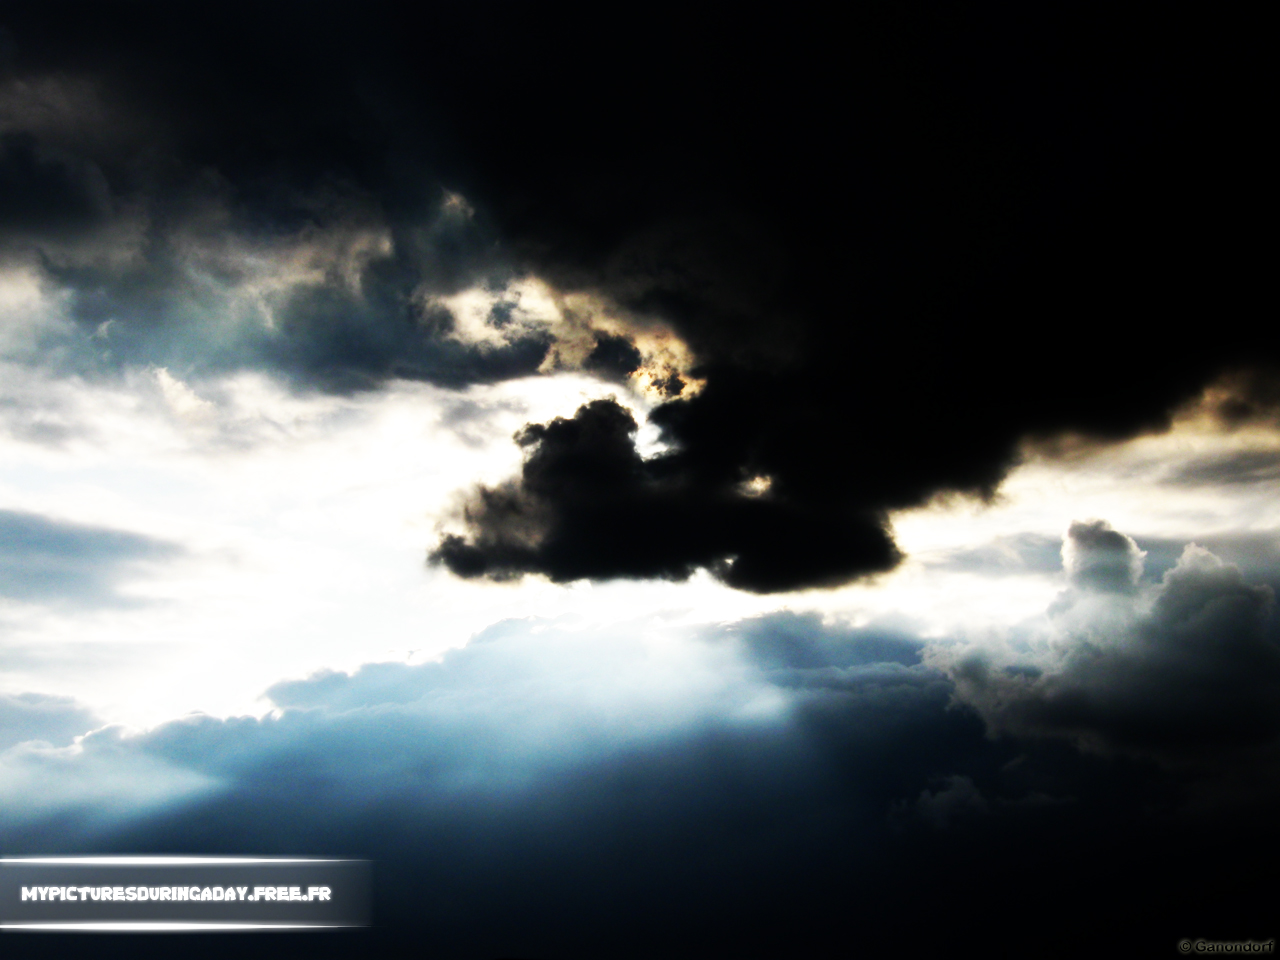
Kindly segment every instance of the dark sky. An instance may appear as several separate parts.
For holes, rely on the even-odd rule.
[[[584,369],[619,382],[640,363],[638,337],[662,324],[687,344],[694,361],[651,413],[665,452],[642,457],[635,414],[602,398],[517,432],[524,466],[507,480],[463,490],[459,528],[423,545],[431,563],[469,580],[685,580],[702,569],[733,589],[762,594],[848,585],[903,563],[887,515],[952,493],[992,499],[1028,440],[1080,450],[1168,429],[1174,412],[1216,386],[1205,412],[1223,432],[1275,424],[1280,358],[1263,287],[1267,107],[1259,28],[1084,8],[1062,12],[884,9],[876,11],[510,4],[117,4],[12,4],[0,11],[0,261],[35,269],[64,295],[76,337],[30,361],[71,376],[112,382],[149,363],[189,376],[265,370],[302,394],[352,395],[407,378],[452,389],[535,375],[553,347],[550,333],[526,329],[494,348],[466,342],[440,298],[529,276],[610,305],[624,332],[598,331]],[[707,722],[618,750],[575,748],[535,761],[501,738],[526,722],[504,699],[485,721],[411,710],[455,690],[477,699],[518,659],[510,636],[480,637],[436,665],[383,665],[275,685],[280,717],[176,720],[128,742],[109,729],[90,735],[88,756],[180,765],[227,786],[189,802],[96,821],[90,812],[4,831],[2,852],[346,853],[376,860],[376,928],[359,934],[270,939],[4,939],[17,956],[260,952],[265,956],[830,956],[1007,951],[1026,956],[1112,948],[1172,956],[1181,937],[1272,938],[1280,680],[1273,540],[1241,548],[1258,570],[1173,541],[1140,544],[1100,520],[1071,526],[1064,551],[1041,535],[955,553],[948,563],[997,576],[1002,565],[1066,577],[1048,617],[1059,647],[1017,646],[1004,661],[975,646],[934,654],[907,629],[842,630],[796,612],[757,617],[700,642],[734,645],[757,681],[790,705],[777,722]],[[0,509],[0,596],[107,605],[127,571],[182,554],[178,544]],[[270,326],[236,321],[258,253],[305,245],[314,279],[272,294]],[[86,724],[84,707],[58,697],[4,695],[0,722],[60,747]],[[1168,483],[1210,487],[1274,481],[1274,453],[1195,462]],[[1123,648],[1089,645],[1108,630]]]
[[[6,69],[27,94],[4,133],[0,209],[6,248],[36,253],[74,294],[74,314],[90,330],[111,319],[115,358],[181,358],[189,368],[267,364],[319,389],[362,389],[393,375],[455,385],[533,373],[549,345],[534,335],[487,353],[462,347],[413,291],[446,291],[528,270],[561,289],[596,292],[635,318],[662,317],[692,348],[706,389],[654,411],[673,453],[644,464],[632,450],[627,418],[602,407],[525,435],[531,465],[500,494],[477,497],[467,529],[433,554],[459,576],[682,577],[702,566],[738,588],[760,592],[840,584],[898,562],[883,516],[944,490],[991,494],[1026,438],[1071,432],[1106,441],[1166,427],[1170,411],[1222,376],[1235,377],[1223,409],[1239,421],[1275,400],[1271,341],[1228,334],[1219,318],[1257,316],[1256,182],[1265,160],[1256,115],[1260,63],[1236,28],[1077,11],[1058,15],[884,11],[834,16],[639,7],[601,12],[505,4],[410,7],[377,5],[225,5],[202,16],[157,4],[47,5],[9,14]],[[294,294],[278,308],[274,335],[228,343],[195,334],[208,294],[177,268],[183,250],[232,234],[251,240],[363,221],[387,227],[395,252],[360,264],[359,292],[335,281]],[[437,216],[442,189],[464,195],[480,217],[464,231]],[[129,215],[143,225],[135,256],[122,266],[108,255]],[[740,484],[767,476],[767,496],[751,497]]]

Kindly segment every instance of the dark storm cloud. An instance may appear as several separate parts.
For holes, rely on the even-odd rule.
[[[935,666],[947,665],[959,700],[978,709],[994,734],[1067,738],[1090,750],[1150,756],[1169,763],[1205,766],[1260,763],[1263,770],[1280,743],[1280,645],[1271,587],[1249,583],[1240,571],[1203,548],[1190,544],[1157,584],[1140,591],[1141,555],[1131,539],[1099,522],[1071,524],[1065,551],[1071,585],[1049,609],[1050,631],[1046,636],[1017,638],[1005,652],[983,647],[939,652],[926,660]]]
[[[0,596],[28,602],[95,606],[137,603],[118,591],[121,585],[145,572],[146,564],[172,560],[184,551],[176,544],[129,532],[65,522],[30,513],[0,510]]]
[[[459,575],[505,579],[538,571],[561,583],[582,578],[643,577],[683,579],[702,566],[731,586],[762,593],[840,583],[859,573],[890,569],[899,558],[880,515],[839,504],[815,504],[781,490],[756,494],[740,489],[745,478],[732,473],[712,477],[682,451],[643,460],[632,441],[638,426],[631,414],[613,400],[597,400],[581,407],[573,417],[525,427],[516,440],[529,451],[520,479],[495,488],[478,487],[463,512],[472,540],[447,535],[430,557]]]
[[[642,358],[637,348],[625,337],[602,335],[597,340],[596,345],[583,363],[583,368],[608,379],[623,380],[641,366]],[[679,393],[679,387],[673,392]]]
[[[57,308],[80,326],[79,334],[53,333],[61,363],[85,373],[110,371],[120,364],[162,364],[191,375],[259,365],[279,370],[305,386],[341,391],[370,388],[396,376],[455,386],[533,374],[546,354],[548,339],[537,331],[486,350],[454,338],[453,319],[431,299],[480,282],[500,285],[513,276],[511,260],[496,252],[497,239],[471,208],[448,191],[437,149],[449,136],[410,89],[402,95],[394,75],[404,64],[379,69],[370,57],[368,27],[320,18],[310,45],[297,33],[311,30],[286,6],[236,13],[194,32],[161,6],[115,9],[87,5],[10,18],[17,51],[0,80],[0,252],[9,264],[39,267],[52,290],[68,296]],[[331,55],[336,40],[346,46],[346,56]]]
[[[1251,157],[1254,125],[1243,108],[1255,63],[1239,59],[1225,73],[1205,73],[1174,54],[1177,25],[1113,22],[1101,33],[1085,16],[1053,22],[867,16],[839,24],[743,16],[730,23],[689,21],[672,37],[655,21],[637,23],[635,48],[588,44],[581,57],[546,65],[539,88],[590,124],[590,152],[552,143],[520,165],[506,165],[498,138],[538,138],[537,120],[506,104],[501,124],[462,119],[476,150],[473,176],[515,244],[554,283],[600,290],[634,311],[666,316],[696,352],[706,390],[659,407],[653,415],[690,479],[683,503],[716,498],[738,483],[767,476],[775,504],[804,507],[778,519],[797,538],[817,528],[923,502],[939,490],[989,494],[1014,461],[1020,438],[1068,431],[1103,441],[1168,427],[1170,411],[1233,366],[1268,369],[1276,357],[1231,338],[1212,338],[1190,350],[1181,340],[1149,336],[1148,320],[1245,310],[1247,299],[1230,293],[1258,261],[1233,240],[1216,249],[1205,238],[1238,235],[1216,198],[1215,156]],[[654,532],[671,550],[642,569],[626,569],[600,543],[621,551],[650,520],[638,512],[632,525],[563,510],[521,479],[490,509],[476,509],[468,536],[444,541],[437,553],[458,573],[540,571],[555,579],[677,573],[721,563],[749,548],[736,525],[722,526],[693,549],[665,524]],[[815,553],[812,568],[772,581],[768,590],[839,583],[886,567],[883,549]],[[539,509],[556,549],[517,548]],[[670,66],[659,79],[641,66],[659,49]],[[1245,393],[1259,396],[1270,375],[1259,373]],[[1211,58],[1212,32],[1192,42]]]
[[[1266,843],[1275,831],[1244,802],[1231,828],[1151,815],[1177,808],[1179,781],[1151,765],[1081,756],[1059,743],[989,740],[973,712],[947,707],[951,684],[891,643],[890,660],[875,663],[873,636],[787,616],[744,621],[696,644],[712,655],[739,641],[764,670],[725,684],[724,664],[688,665],[685,676],[711,666],[722,687],[683,700],[623,701],[615,695],[646,674],[649,657],[619,656],[618,630],[582,633],[547,621],[507,621],[433,665],[369,664],[350,675],[329,673],[277,685],[270,694],[285,711],[262,719],[189,717],[131,737],[109,728],[84,737],[78,753],[29,747],[7,754],[0,823],[7,854],[105,851],[364,856],[374,860],[376,927],[349,940],[333,934],[298,944],[281,934],[261,948],[276,955],[409,955],[428,941],[438,956],[812,956],[848,943],[882,952],[891,945],[934,953],[994,900],[1008,914],[986,940],[999,945],[1080,905],[1080,870],[1092,862],[1124,862],[1126,869],[1090,873],[1089,907],[1058,937],[1170,937],[1169,924],[1264,916],[1266,892],[1243,884],[1232,897],[1212,896],[1247,858],[1232,854],[1243,837]],[[768,713],[748,709],[779,670],[821,670],[835,662],[868,669],[866,682],[835,689],[782,687],[788,707]],[[99,792],[69,805],[48,798],[83,780],[96,770]],[[121,804],[101,783],[128,793],[170,792],[168,802]],[[1161,906],[1134,917],[1126,891],[1136,882]],[[910,672],[893,685],[872,679],[876,665]],[[38,803],[13,785],[45,790]],[[129,942],[132,957],[157,948]],[[1035,883],[1008,883],[1034,870]]]
[[[122,220],[106,254],[38,248],[87,332],[112,319],[110,358],[193,366],[265,363],[325,389],[358,389],[401,375],[451,385],[532,373],[546,357],[547,341],[532,334],[495,351],[458,343],[430,297],[532,272],[561,290],[591,293],[638,322],[660,318],[692,348],[705,389],[660,405],[651,416],[677,454],[639,467],[622,427],[607,456],[631,475],[611,502],[565,462],[557,473],[594,501],[581,510],[520,479],[473,512],[476,525],[438,551],[456,572],[573,577],[678,576],[704,566],[751,590],[838,585],[893,563],[878,518],[944,491],[990,495],[1015,459],[1021,439],[1069,432],[1103,442],[1169,426],[1170,411],[1231,371],[1237,420],[1273,406],[1276,356],[1267,344],[1227,336],[1161,337],[1162,325],[1248,314],[1261,262],[1248,221],[1265,151],[1251,100],[1265,74],[1243,30],[1125,16],[952,13],[718,14],[646,7],[618,31],[568,8],[470,4],[414,8],[377,4],[303,11],[291,5],[224,5],[197,30],[171,6],[31,5],[7,14],[16,49],[8,68],[30,97],[54,79],[91,95],[44,97],[17,119],[13,182],[45,185],[52,223],[90,224],[104,181]],[[349,254],[245,308],[261,287],[228,279],[255,249],[292,263],[284,238],[341,233],[360,218],[316,208],[318,196],[348,195],[390,242],[385,253]],[[177,242],[208,208],[223,211],[195,248],[228,231],[240,246],[204,260]],[[601,339],[587,366],[615,378],[635,363],[627,344]],[[133,117],[131,146],[86,133],[94,112]],[[437,231],[444,196],[466,197],[468,227]],[[248,338],[220,336],[214,318],[240,310]],[[546,465],[564,428],[548,425],[533,452]],[[760,477],[772,484],[759,501],[728,491]]]
[[[91,231],[105,223],[111,212],[110,190],[100,171],[89,162],[42,149],[33,136],[14,133],[0,135],[0,219],[0,233],[10,244],[23,238],[59,240],[69,235]]]

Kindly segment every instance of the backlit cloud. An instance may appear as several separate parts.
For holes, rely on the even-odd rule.
[[[1100,522],[1071,525],[1064,548],[1071,585],[1049,609],[1045,623],[1014,633],[994,648],[987,644],[934,648],[925,661],[946,668],[956,683],[956,700],[976,707],[995,735],[1063,737],[1091,750],[1152,756],[1171,763],[1228,764],[1252,748],[1275,745],[1280,728],[1280,655],[1271,587],[1248,583],[1239,570],[1196,544],[1187,545],[1175,567],[1165,572],[1157,584],[1141,586],[1141,555],[1132,540]]]

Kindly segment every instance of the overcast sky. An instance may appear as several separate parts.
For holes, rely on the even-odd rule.
[[[117,2],[0,12],[0,853],[338,853],[375,859],[375,929],[245,949],[487,956],[773,956],[998,946],[1063,925],[1061,948],[1107,933],[1153,953],[1186,936],[1267,939],[1275,884],[1246,866],[1274,842],[1280,743],[1280,377],[1274,337],[1243,335],[1262,297],[1253,197],[1262,160],[1247,32],[1086,17],[692,15],[635,7],[601,17],[539,6],[230,5],[206,11]],[[155,943],[39,941],[32,950],[153,950]]]

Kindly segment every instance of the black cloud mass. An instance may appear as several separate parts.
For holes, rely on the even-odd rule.
[[[677,453],[652,464],[626,453],[626,426],[595,409],[524,434],[534,456],[522,480],[501,491],[475,491],[471,527],[438,544],[435,555],[459,575],[580,577],[683,576],[698,566],[756,592],[836,584],[892,566],[897,553],[882,529],[885,512],[949,490],[985,495],[997,488],[1024,438],[1071,433],[1105,441],[1167,426],[1171,410],[1225,376],[1236,386],[1220,412],[1238,419],[1267,411],[1276,397],[1272,343],[1212,334],[1211,318],[1250,316],[1259,261],[1248,220],[1264,153],[1252,104],[1261,65],[1240,26],[1117,15],[866,11],[833,19],[797,13],[636,8],[605,19],[577,8],[494,4],[374,5],[224,5],[194,26],[185,12],[162,4],[50,5],[9,10],[0,188],[0,244],[14,262],[35,263],[63,290],[85,338],[66,358],[94,369],[122,362],[166,362],[182,372],[267,364],[305,387],[351,391],[403,376],[456,386],[535,373],[549,356],[546,331],[514,331],[499,344],[466,343],[439,297],[528,275],[600,298],[638,324],[664,322],[692,349],[701,392],[670,391],[651,417]],[[635,370],[637,351],[615,333],[601,336],[583,366],[611,378]],[[599,489],[602,468],[626,480],[612,495]],[[763,498],[741,485],[768,481]],[[566,488],[539,486],[553,471]],[[1189,324],[1194,340],[1165,332]]]
[[[643,460],[631,440],[638,427],[629,413],[615,402],[600,399],[582,407],[572,419],[527,427],[516,440],[531,449],[519,481],[496,488],[479,488],[464,512],[475,541],[448,535],[431,556],[462,576],[485,574],[500,579],[526,572],[544,572],[556,581],[615,576],[685,578],[698,566],[709,568],[730,586],[761,592],[840,583],[858,574],[892,568],[899,554],[874,513],[840,504],[817,504],[776,495],[743,495],[733,475],[712,477],[682,451]]]

